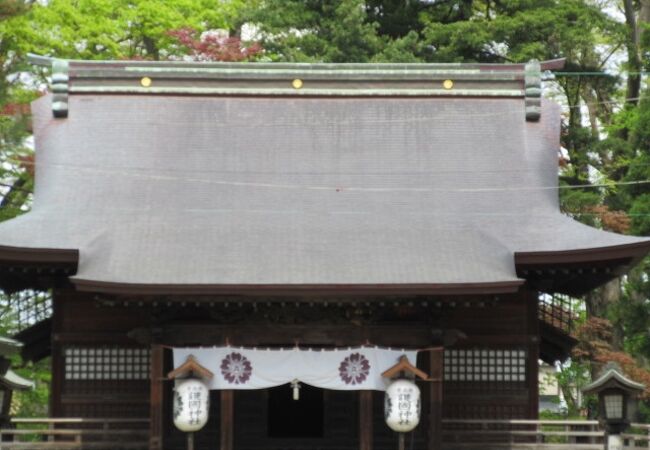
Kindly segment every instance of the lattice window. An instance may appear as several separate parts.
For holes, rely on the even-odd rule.
[[[466,350],[445,350],[444,364],[444,380],[452,382],[526,382],[526,350],[482,349],[468,349]]]
[[[65,367],[65,380],[145,380],[149,378],[150,368],[150,349],[114,347],[68,347],[64,349]]]
[[[51,317],[52,313],[52,301],[50,292],[22,291],[17,293],[3,296],[0,299],[0,306],[7,314],[9,329],[7,330],[10,335],[15,334],[25,329]]]
[[[545,294],[541,294],[539,298],[539,318],[546,323],[568,334],[572,334],[574,327],[574,323],[578,316],[576,306],[580,303],[577,299],[561,294],[555,294],[551,295]]]

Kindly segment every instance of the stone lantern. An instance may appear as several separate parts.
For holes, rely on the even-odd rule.
[[[34,383],[30,380],[21,377],[10,368],[11,364],[9,357],[19,352],[22,348],[23,344],[15,340],[0,336],[0,428],[11,427],[10,409],[13,392],[19,390],[34,389]]]
[[[635,416],[637,409],[638,397],[645,388],[643,384],[637,383],[624,376],[619,366],[614,363],[608,363],[595,381],[583,389],[584,394],[594,394],[598,395],[599,416],[606,429],[608,437],[608,450],[620,450],[624,447],[620,434],[627,429]]]

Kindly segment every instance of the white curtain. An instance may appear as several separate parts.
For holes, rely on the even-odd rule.
[[[189,355],[193,355],[201,365],[210,370],[215,375],[209,384],[209,389],[264,389],[288,383],[296,380],[319,388],[341,390],[385,390],[389,381],[381,376],[383,372],[397,363],[402,355],[406,355],[412,364],[416,363],[416,351],[409,351],[371,347],[325,350],[303,349],[258,349],[227,347],[197,348],[173,348],[174,368],[183,364]]]

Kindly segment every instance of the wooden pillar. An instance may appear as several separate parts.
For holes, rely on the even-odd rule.
[[[63,349],[60,340],[60,334],[63,330],[64,306],[65,296],[62,290],[54,289],[52,296],[52,300],[51,361],[51,380],[49,406],[50,406],[50,417],[62,417],[64,413],[62,406],[62,396],[65,379],[65,365]]]
[[[427,450],[440,450],[442,447],[442,417],[443,383],[443,357],[444,349],[441,347],[429,350],[430,375],[431,379],[430,386],[429,397],[430,408],[429,413],[428,436],[428,445]]]
[[[373,446],[373,391],[369,390],[363,390],[359,392],[359,450],[372,450]]]
[[[233,450],[234,417],[234,390],[221,390],[220,407],[220,450]]]
[[[164,387],[163,383],[164,371],[164,350],[162,346],[155,344],[151,345],[150,366],[150,425],[149,450],[163,450],[163,399]]]
[[[539,346],[540,342],[539,319],[539,302],[538,293],[534,291],[526,291],[525,298],[527,306],[528,322],[528,337],[529,339],[527,361],[527,383],[529,395],[529,404],[528,419],[535,420],[539,418],[539,374]]]

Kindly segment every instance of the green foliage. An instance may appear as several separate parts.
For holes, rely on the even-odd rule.
[[[648,271],[648,265],[650,262],[646,260],[638,267],[634,269],[634,273],[630,275],[628,283],[625,286],[624,294],[619,302],[611,307],[609,315],[612,321],[617,321],[624,324],[626,338],[624,344],[624,350],[631,355],[650,355],[650,336],[648,333],[648,323],[650,323],[650,304],[644,301],[637,301],[638,292],[648,292],[650,288],[650,283],[643,274]]]
[[[571,360],[560,366],[559,371],[555,373],[558,384],[564,393],[567,401],[567,415],[573,417],[579,415],[581,406],[577,401],[577,394],[584,386],[588,385],[591,380],[589,366],[584,362]]]
[[[30,52],[63,58],[80,59],[123,59],[138,58],[161,59],[176,53],[173,46],[174,40],[167,34],[170,30],[186,27],[198,29],[228,28],[243,0],[224,0],[217,3],[212,0],[176,0],[172,2],[160,0],[52,0],[46,3],[33,5],[29,12],[0,24],[0,35],[9,36],[17,42],[19,54]]]
[[[438,61],[526,61],[530,59],[551,59],[565,56],[570,60],[578,61],[585,49],[592,49],[598,33],[608,32],[617,26],[598,8],[590,3],[578,0],[557,1],[547,0],[529,0],[527,1],[495,2],[464,2],[457,9],[455,20],[441,20],[442,10],[425,12],[423,19],[426,23],[422,33],[435,50],[431,59]]]
[[[387,40],[385,45],[381,52],[373,57],[373,62],[381,63],[385,62],[398,63],[413,63],[422,62],[422,60],[419,56],[423,51],[424,46],[418,35],[414,30],[401,38]]]
[[[630,123],[630,142],[633,147],[639,151],[646,152],[650,147],[650,100],[645,95],[636,108],[636,113]]]
[[[422,30],[424,24],[420,19],[421,14],[439,7],[433,2],[425,2],[413,0],[368,0],[364,3],[367,14],[367,21],[378,24],[377,30],[380,35],[389,37],[393,39],[401,38],[412,33],[416,35]]]
[[[0,195],[0,221],[12,218],[28,209],[32,190],[33,178],[28,166],[21,164],[21,160],[28,162],[32,151],[25,144],[25,140],[28,135],[26,123],[29,119],[25,116],[0,116],[0,192],[4,195]]]
[[[561,412],[556,412],[548,410],[544,410],[539,412],[539,420],[567,420],[567,416],[565,413]]]
[[[51,383],[51,366],[50,357],[33,364],[29,364],[22,368],[15,370],[19,375],[36,383],[34,389],[14,392],[12,400],[11,413],[18,417],[48,417],[49,406],[49,395]]]
[[[5,18],[0,23],[0,62],[4,62],[0,67],[0,221],[14,217],[27,209],[30,198],[32,179],[30,172],[26,167],[19,164],[20,158],[28,158],[32,152],[25,144],[25,140],[29,135],[28,125],[29,117],[20,111],[20,107],[38,96],[35,90],[20,84],[11,74],[22,69],[22,64],[16,56],[18,47],[18,41],[12,37],[3,32],[7,23],[21,18],[26,10],[25,3],[16,0],[0,1],[0,17]]]
[[[650,183],[647,182],[650,178],[650,99],[644,98],[636,108],[627,107],[620,115],[620,119],[616,126],[618,131],[624,130],[628,145],[620,159],[627,163],[627,169],[622,179],[625,183],[633,183],[624,186],[621,191],[621,201],[629,210],[632,226],[631,231],[635,234],[646,235],[650,234]]]
[[[566,72],[603,73],[609,51],[629,45],[627,28],[606,14],[597,2],[582,0],[328,0],[174,0],[51,0],[44,2],[0,1],[0,109],[29,102],[38,95],[32,82],[22,85],[12,74],[29,70],[34,80],[42,80],[45,74],[25,64],[24,55],[29,52],[64,58],[99,59],[162,59],[181,56],[185,51],[168,32],[184,28],[203,30],[225,27],[236,34],[243,24],[254,24],[265,48],[265,58],[272,61],[331,62],[504,62],[567,57]],[[607,224],[601,211],[629,212],[632,233],[650,235],[650,175],[650,100],[629,104],[617,111],[610,104],[620,96],[621,80],[616,76],[577,76],[566,74],[555,83],[569,108],[563,124],[562,143],[570,157],[561,172],[561,185],[577,187],[561,190],[561,209],[576,219],[596,227]],[[0,115],[0,184],[0,221],[11,218],[29,209],[32,186],[32,154],[26,143],[28,116],[13,114]],[[626,327],[625,349],[640,360],[650,360],[650,308],[646,305],[650,292],[647,274],[650,267],[645,265],[629,277],[620,303],[606,310],[612,321]],[[49,368],[47,362],[22,369],[25,376],[38,380],[38,389],[15,397],[19,415],[44,415]],[[577,360],[564,365],[557,379],[564,388],[583,385],[590,373],[586,364]],[[647,24],[642,24],[641,54],[650,62],[650,36]],[[577,186],[597,182],[609,183],[608,188],[587,188]],[[578,404],[570,406],[569,415],[577,414]],[[617,181],[640,183],[615,187]]]
[[[589,2],[578,0],[537,0],[502,2],[455,0],[439,2],[425,2],[413,0],[335,0],[328,2],[293,0],[268,0],[260,3],[253,3],[240,19],[257,24],[270,60],[317,62],[407,62],[428,61],[451,62],[484,61],[526,61],[533,58],[544,59],[566,57],[577,62],[593,49],[598,36],[608,36],[617,30],[618,24]]]
[[[641,401],[638,405],[637,417],[636,420],[640,423],[650,423],[650,402],[645,401]],[[642,430],[645,431],[647,430]]]
[[[369,62],[382,50],[382,40],[377,34],[378,24],[368,22],[363,0],[335,0],[327,2],[294,0],[268,0],[263,3],[261,8],[249,11],[248,18],[259,27],[263,46],[269,53],[269,57],[274,60],[315,62],[319,61],[330,62]]]
[[[599,190],[595,189],[571,189],[567,188],[561,190],[560,203],[562,211],[579,221],[588,225],[595,226],[598,224],[597,217],[591,212],[591,208],[602,203],[602,196]],[[561,183],[561,186],[570,186],[566,183]]]
[[[25,363],[19,354],[11,356],[12,369],[21,376],[35,383],[34,389],[23,391],[17,391],[13,394],[11,410],[12,414],[22,417],[44,417],[48,416],[49,394],[51,383],[51,367],[49,357],[36,363]],[[20,322],[15,304],[35,297],[41,306],[45,303],[49,303],[50,299],[49,295],[43,293],[23,292],[12,295],[0,295],[0,336],[10,336],[19,330],[16,325]]]
[[[428,59],[432,61],[443,62],[484,61],[493,62],[502,58],[489,48],[492,41],[489,23],[484,21],[461,21],[449,23],[443,23],[427,18],[424,33],[425,38],[430,44],[432,52]]]
[[[645,236],[650,235],[650,194],[646,193],[634,198],[629,212],[631,217],[631,229],[632,233]]]

